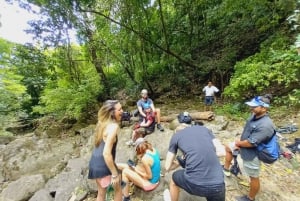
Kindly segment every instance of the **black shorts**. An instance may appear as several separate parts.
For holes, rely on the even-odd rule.
[[[225,201],[225,183],[213,185],[198,185],[191,183],[187,180],[185,178],[184,173],[184,169],[180,169],[180,170],[174,172],[172,176],[172,178],[175,184],[190,194],[202,197],[206,197],[207,201]]]

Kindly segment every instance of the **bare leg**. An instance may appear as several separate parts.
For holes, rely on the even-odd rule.
[[[114,201],[122,201],[122,191],[121,184],[114,186]]]
[[[159,108],[155,108],[156,118],[156,119],[157,124],[161,124],[160,123],[161,119],[160,121],[161,116],[161,112]]]
[[[250,189],[248,197],[252,200],[256,199],[255,198],[255,197],[259,191],[260,187],[260,182],[259,177],[255,178],[254,177],[250,177]]]
[[[106,189],[101,187],[100,183],[100,179],[96,179],[97,187],[98,191],[96,201],[105,201]]]
[[[150,185],[150,183],[149,181],[144,179],[136,172],[133,169],[129,168],[125,168],[124,170],[123,168],[122,175],[123,181],[126,182],[126,186],[123,189],[123,195],[126,197],[130,196],[129,195],[129,183],[130,181],[134,183],[137,186],[143,189],[145,185]],[[136,169],[142,170],[141,167],[137,166],[136,165]]]
[[[128,164],[124,163],[117,163],[117,165],[118,169],[122,171],[123,169],[128,168],[129,168]]]
[[[225,153],[226,151],[225,155],[225,159],[224,168],[228,170],[230,168],[231,162],[233,158],[232,152],[230,148],[227,146],[225,146]]]
[[[135,130],[133,130],[132,135],[131,141],[132,139],[133,143],[137,138],[136,133],[137,135],[137,131]]]
[[[180,192],[180,188],[174,183],[173,179],[171,179],[170,186],[171,201],[178,201]]]

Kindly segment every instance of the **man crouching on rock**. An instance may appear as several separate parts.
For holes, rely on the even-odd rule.
[[[174,160],[177,153],[178,149],[184,153],[185,167],[186,168],[177,170],[173,173],[170,184],[170,190],[166,189],[164,192],[164,201],[178,201],[180,189],[183,189],[187,192],[193,195],[204,197],[209,201],[225,201],[225,188],[224,177],[222,167],[216,154],[215,147],[213,143],[214,137],[210,130],[203,126],[196,125],[194,126],[186,127],[176,132],[172,137],[170,142],[165,164],[166,173],[167,172],[174,168]]]

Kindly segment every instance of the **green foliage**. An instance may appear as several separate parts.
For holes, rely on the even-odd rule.
[[[243,103],[238,103],[240,102],[236,103],[225,103],[221,105],[223,106],[217,106],[215,109],[217,114],[224,115],[232,119],[233,120],[239,120],[243,119],[244,120],[248,118],[249,116],[249,108]]]
[[[277,97],[291,91],[291,89],[299,87],[300,71],[300,58],[295,49],[289,49],[285,48],[282,35],[278,40],[273,41],[270,47],[262,45],[262,51],[240,62],[235,65],[235,72],[230,81],[230,85],[225,88],[223,95],[237,100],[241,100],[252,97],[252,96],[266,93],[270,93]]]
[[[270,92],[274,94],[280,89],[280,95],[288,96],[291,101],[298,97],[298,91],[288,93],[299,86],[299,57],[289,48],[294,29],[289,31],[286,19],[296,8],[296,0],[279,0],[275,1],[263,0],[240,0],[180,1],[176,0],[154,1],[111,0],[107,1],[95,0],[91,1],[83,0],[71,0],[67,1],[55,0],[33,0],[29,2],[40,6],[43,17],[37,21],[31,22],[32,28],[29,32],[41,39],[46,47],[52,46],[50,51],[33,47],[17,47],[12,62],[6,62],[13,71],[9,79],[16,80],[16,83],[26,87],[27,94],[19,94],[23,108],[30,112],[32,106],[36,106],[33,113],[65,115],[72,117],[79,118],[81,113],[97,99],[101,100],[115,97],[120,90],[125,90],[130,93],[136,93],[142,86],[158,94],[169,92],[177,94],[186,95],[193,91],[199,93],[200,89],[199,85],[210,79],[222,90],[230,81],[230,85],[225,90],[224,95],[237,100],[245,99],[258,93]],[[70,45],[69,30],[75,28],[80,40],[81,47],[74,47]],[[239,114],[239,107],[233,106],[224,106],[232,114]]]
[[[29,44],[25,45],[17,45],[13,50],[13,56],[11,56],[10,61],[15,67],[14,70],[16,74],[22,76],[21,83],[26,87],[26,91],[28,95],[29,95],[27,99],[23,99],[21,104],[23,109],[27,111],[28,114],[31,113],[33,106],[38,105],[40,96],[45,86],[48,79],[49,62],[47,60],[47,56],[43,53],[45,53],[42,49],[33,46]]]
[[[42,114],[51,114],[55,115],[59,117],[68,117],[79,118],[87,107],[91,104],[95,104],[96,98],[98,94],[101,90],[99,78],[96,73],[94,69],[89,66],[84,67],[79,71],[81,72],[80,83],[71,82],[61,69],[57,69],[57,80],[51,81],[49,83],[45,89],[41,97],[41,101],[39,106],[34,107],[34,112]]]
[[[15,73],[16,69],[12,64],[10,61],[11,55],[12,55],[12,51],[11,51],[14,46],[15,45],[2,39],[0,39],[0,75],[0,91],[1,95],[0,100],[0,113],[6,115],[7,115],[11,112],[15,112],[22,109],[21,108],[22,100],[26,97],[27,97],[25,92],[26,88],[22,83],[23,76]]]
[[[20,84],[22,77],[12,73],[12,72],[6,69],[0,69],[0,73],[2,74],[0,81],[0,91],[1,95],[0,102],[0,112],[4,114],[9,114],[7,113],[17,111],[21,109],[21,102],[22,100],[25,96],[25,92],[26,88],[21,84]]]
[[[281,97],[275,100],[274,103],[276,103],[278,105],[282,105],[289,108],[291,107],[298,108],[299,110],[300,106],[300,91],[299,89],[295,89],[291,91],[288,95],[284,96]]]

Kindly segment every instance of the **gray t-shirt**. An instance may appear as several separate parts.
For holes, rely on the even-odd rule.
[[[241,140],[246,140],[254,146],[250,148],[240,148],[240,152],[242,160],[250,161],[254,159],[257,155],[257,151],[256,148],[259,143],[266,141],[272,137],[274,133],[275,129],[275,127],[272,121],[268,115],[269,114],[267,114],[262,117],[258,119],[256,119],[254,115],[251,116],[246,123],[241,138]]]
[[[142,107],[143,111],[144,110],[148,108],[151,108],[151,106],[153,103],[152,99],[148,98],[146,100],[142,99],[138,100],[137,105],[137,107]]]
[[[176,154],[179,148],[184,154],[185,152],[186,162],[185,172],[184,174],[187,180],[192,183],[198,185],[211,185],[220,184],[224,183],[224,177],[221,165],[215,151],[215,148],[212,141],[214,137],[210,130],[203,126],[191,126],[179,131],[172,136],[169,147],[169,152]]]

